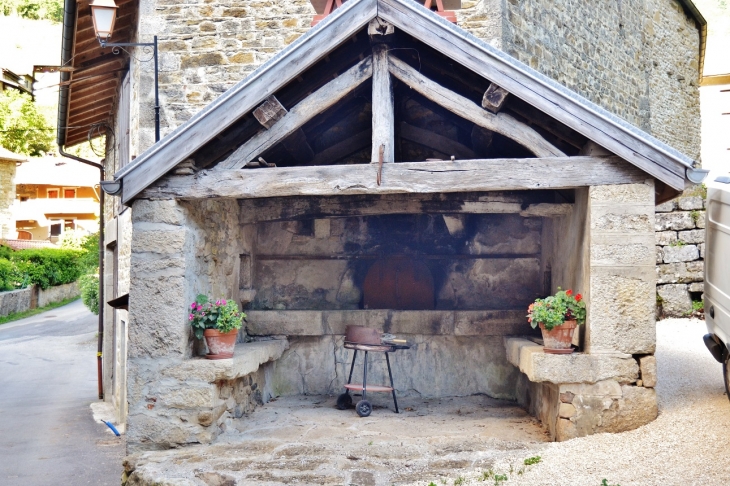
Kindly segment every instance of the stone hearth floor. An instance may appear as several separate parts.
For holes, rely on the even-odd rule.
[[[329,485],[385,485],[421,482],[451,485],[462,474],[487,471],[496,463],[519,458],[518,463],[539,453],[548,440],[545,430],[537,421],[512,402],[481,396],[435,399],[403,398],[399,400],[401,414],[394,414],[390,395],[374,394],[374,410],[369,417],[359,418],[353,408],[341,412],[335,407],[336,397],[320,396],[283,397],[260,407],[247,417],[230,421],[226,431],[213,445],[189,447],[175,450],[150,452],[128,458],[127,470],[133,469],[128,485],[150,485],[154,484],[214,486],[304,484]]]

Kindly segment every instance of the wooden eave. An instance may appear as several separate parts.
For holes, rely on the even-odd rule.
[[[76,3],[76,16],[73,28],[73,54],[68,66],[75,68],[69,79],[61,84],[68,87],[67,111],[59,114],[59,125],[67,127],[62,138],[59,142],[68,147],[87,141],[90,128],[95,124],[111,121],[120,83],[124,73],[128,68],[128,57],[122,53],[118,55],[111,52],[111,48],[102,49],[94,33],[89,4],[90,0],[81,0]],[[136,0],[116,0],[118,8],[114,36],[111,42],[130,42],[137,10]]]
[[[336,58],[337,50],[360,32],[367,23],[376,18],[389,23],[429,49],[439,53],[486,83],[494,83],[519,100],[513,109],[555,121],[553,128],[544,122],[540,133],[559,134],[564,142],[578,146],[584,137],[657,179],[673,190],[683,190],[686,168],[692,165],[692,160],[651,136],[457,27],[414,2],[406,0],[362,0],[346,3],[314,28],[278,54],[116,174],[115,178],[123,180],[123,202],[128,203],[187,158],[210,145],[216,137],[234,140],[241,146],[214,170],[239,169],[249,156],[278,148],[274,144],[282,139],[267,135],[272,141],[248,151],[243,149],[257,137],[263,140],[267,137],[250,114],[273,94],[286,96],[286,87],[299,80],[311,69],[320,69],[322,59]],[[390,73],[401,82],[411,83],[411,88],[429,81],[409,78],[420,78],[419,69],[400,61],[390,66]],[[305,100],[295,105],[280,123],[292,126],[288,132],[275,125],[269,132],[280,131],[283,137],[308,127],[295,119]],[[538,133],[532,152],[539,157],[559,157],[568,154],[552,151]],[[312,85],[312,90],[299,89],[303,96],[314,97],[327,79],[324,72],[319,84]],[[419,94],[429,97],[431,90],[426,86]],[[296,99],[288,103],[289,108],[300,100]],[[427,60],[423,66],[424,72],[429,68]],[[334,74],[340,77],[342,69]]]

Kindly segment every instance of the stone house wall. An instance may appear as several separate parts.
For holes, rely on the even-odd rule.
[[[705,221],[706,194],[700,185],[685,192],[685,195],[656,207],[656,236],[657,314],[664,317],[685,317],[693,313],[693,302],[701,302],[704,289]]]
[[[17,235],[15,223],[11,209],[16,197],[15,183],[16,167],[16,161],[0,160],[0,238],[5,239],[15,238]]]

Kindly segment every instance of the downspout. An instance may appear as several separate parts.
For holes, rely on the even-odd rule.
[[[104,292],[104,200],[104,191],[100,189],[99,214],[99,299],[97,359],[98,394],[100,400],[104,400],[104,388],[103,383],[102,360],[104,328],[104,309],[105,305]],[[102,164],[87,160],[65,152],[64,147],[65,142],[68,107],[69,87],[63,83],[70,79],[71,73],[63,71],[60,73],[61,83],[59,90],[59,97],[57,121],[57,144],[61,155],[91,166],[98,168],[100,173],[100,181],[105,180],[105,169]],[[65,66],[72,60],[76,10],[76,0],[64,0],[61,65]]]

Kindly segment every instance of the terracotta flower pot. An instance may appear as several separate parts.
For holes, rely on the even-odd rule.
[[[575,320],[566,321],[561,325],[555,327],[551,330],[545,329],[543,323],[539,323],[544,342],[544,352],[551,354],[570,354],[573,352],[572,343],[573,336],[577,323]]]
[[[204,337],[210,353],[205,356],[209,359],[223,359],[232,358],[238,334],[238,330],[233,330],[227,333],[222,333],[214,329],[206,329],[204,332]]]

